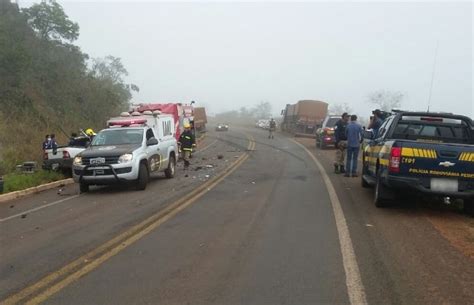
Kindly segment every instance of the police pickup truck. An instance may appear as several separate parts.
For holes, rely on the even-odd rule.
[[[130,114],[126,112],[117,118],[113,118],[108,121],[108,128],[101,131],[95,136],[90,146],[73,159],[73,178],[80,186],[81,193],[89,191],[89,185],[99,185],[116,184],[124,182],[133,182],[138,190],[145,190],[150,176],[163,171],[167,178],[174,178],[178,150],[177,142],[174,136],[175,130],[173,117],[167,114],[153,113],[149,110],[142,113],[134,112]]]
[[[448,199],[455,198],[464,198],[464,210],[472,215],[474,208],[474,128],[472,120],[468,117],[443,113],[415,112],[396,112],[385,120],[374,140],[369,141],[363,152],[362,187],[375,186],[374,204],[378,207],[384,207],[390,199],[394,199],[399,193],[421,192]]]

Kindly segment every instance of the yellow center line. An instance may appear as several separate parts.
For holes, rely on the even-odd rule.
[[[211,190],[233,172],[248,159],[249,153],[244,153],[220,174],[194,190],[189,194],[176,201],[163,210],[136,225],[88,253],[82,256],[47,276],[30,286],[9,297],[0,303],[0,305],[6,305],[15,304],[37,292],[61,278],[57,283],[47,288],[42,292],[29,300],[24,304],[39,304],[80,278],[98,267],[103,263],[135,242],[139,240],[189,206]],[[248,149],[251,150],[256,146],[252,136],[247,135],[247,139],[249,140]]]

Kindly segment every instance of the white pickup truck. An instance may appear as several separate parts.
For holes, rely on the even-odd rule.
[[[75,138],[70,145],[66,146],[59,146],[55,149],[45,149],[43,153],[43,162],[42,169],[49,170],[60,171],[67,176],[70,176],[72,173],[72,167],[73,159],[81,152],[85,150],[89,143],[90,139],[84,136]]]
[[[134,183],[138,190],[145,190],[150,177],[164,171],[166,178],[174,178],[175,169],[178,152],[177,142],[175,138],[174,121],[171,115],[152,114],[149,110],[143,113],[135,112],[131,114],[124,113],[121,117],[115,118],[108,121],[109,128],[102,130],[96,135],[88,148],[75,157],[73,164],[73,177],[76,183],[80,183],[80,192],[87,192],[90,185],[106,185],[122,183]]]

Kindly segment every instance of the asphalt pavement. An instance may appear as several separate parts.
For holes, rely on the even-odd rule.
[[[474,299],[474,256],[470,256],[474,238],[471,220],[454,212],[410,207],[409,203],[401,207],[377,210],[371,202],[371,190],[362,189],[357,178],[345,178],[331,173],[332,150],[316,151],[310,140],[299,140],[325,168],[320,169],[305,149],[285,135],[276,134],[275,139],[268,139],[265,130],[232,127],[229,132],[210,132],[193,159],[190,171],[180,168],[175,179],[156,178],[143,193],[120,187],[97,187],[89,193],[78,195],[77,186],[69,186],[60,192],[54,190],[0,205],[0,299],[8,303],[47,304],[298,304],[472,304]],[[440,214],[463,224],[455,229],[439,220]]]

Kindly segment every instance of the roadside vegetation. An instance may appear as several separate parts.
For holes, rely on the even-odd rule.
[[[34,173],[29,174],[12,172],[4,176],[4,188],[3,193],[12,192],[25,189],[47,183],[59,180],[64,179],[64,177],[61,173],[50,171],[46,171],[42,170]]]
[[[104,58],[92,58],[73,43],[79,36],[79,25],[71,21],[57,2],[50,0],[37,3],[28,8],[20,9],[18,5],[7,0],[0,0],[0,171],[0,175],[11,173],[17,164],[27,161],[36,161],[41,164],[42,155],[41,144],[46,134],[55,133],[60,144],[66,142],[69,135],[81,128],[90,128],[100,129],[108,117],[128,108],[132,90],[139,91],[137,86],[125,83],[124,78],[127,73],[119,58],[108,56]],[[24,180],[46,179],[54,178],[54,173],[48,174],[40,172]],[[6,183],[13,188],[17,188],[16,173],[5,177]]]

